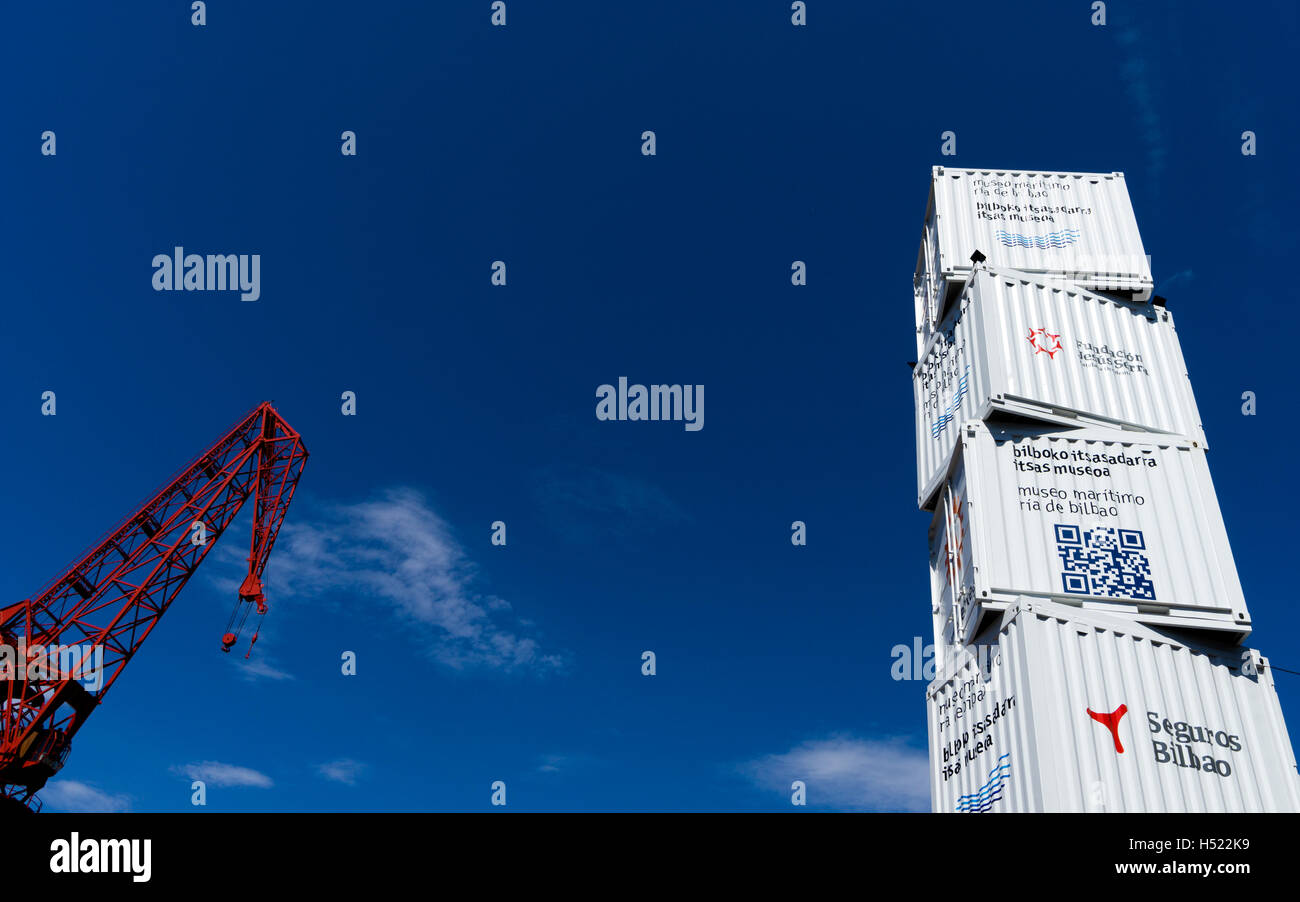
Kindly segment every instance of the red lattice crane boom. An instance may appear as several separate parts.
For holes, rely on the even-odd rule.
[[[0,609],[0,672],[8,678],[0,680],[0,800],[39,808],[34,794],[64,765],[72,738],[101,701],[196,569],[251,497],[255,509],[247,572],[221,645],[224,652],[234,646],[251,611],[262,617],[267,612],[261,577],[308,455],[299,435],[267,401],[251,411],[34,597]],[[102,668],[93,680],[84,679],[94,648],[102,648]]]

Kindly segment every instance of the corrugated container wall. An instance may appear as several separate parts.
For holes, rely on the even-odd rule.
[[[1052,274],[1091,289],[1131,294],[1141,301],[1151,294],[1152,277],[1122,173],[1056,173],[961,169],[935,167],[914,280],[918,355],[922,352],[930,332],[943,320],[946,304],[954,299],[971,272],[973,252],[980,251],[991,264],[1032,273]]]
[[[1080,607],[1121,613],[1137,621],[1172,628],[1220,630],[1226,641],[1239,641],[1250,633],[1250,619],[1203,450],[1185,440],[1099,429],[1051,431],[1052,427],[999,428],[973,421],[962,428],[961,442],[930,527],[932,599],[936,644],[970,642],[989,615],[1007,608],[1020,596],[1045,598]]]
[[[927,508],[947,469],[962,424],[997,414],[1012,414],[1068,425],[1084,424],[1178,435],[1205,446],[1203,431],[1174,324],[1168,310],[1148,304],[1124,303],[1066,285],[1044,285],[1027,274],[978,266],[959,299],[932,336],[913,373],[916,414],[919,506]]]
[[[959,658],[927,690],[932,806],[935,812],[1260,812],[1300,810],[1300,789],[1294,756],[1267,660],[1250,649],[1191,644],[1119,618],[1023,598],[980,639],[983,644],[959,651]]]

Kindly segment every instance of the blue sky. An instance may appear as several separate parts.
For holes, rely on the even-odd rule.
[[[1211,447],[1210,462],[1262,652],[1299,671],[1288,586],[1292,518],[1284,494],[1295,427],[1288,273],[1297,254],[1294,79],[1298,13],[1292,4],[1110,3],[1106,27],[1090,26],[1087,3],[875,4],[811,0],[807,28],[791,27],[788,2],[510,3],[507,28],[490,28],[487,0],[420,4],[220,3],[196,29],[183,2],[27,6],[6,11],[0,55],[7,90],[0,122],[6,322],[0,332],[0,460],[6,479],[0,599],[24,599],[251,405],[272,398],[312,453],[268,576],[270,613],[251,668],[217,651],[239,573],[238,547],[210,557],[78,738],[64,772],[45,792],[48,809],[190,810],[189,779],[207,780],[209,811],[488,810],[492,781],[507,782],[509,810],[787,810],[791,777],[808,780],[810,809],[927,808],[923,684],[890,680],[891,647],[929,634],[926,516],[915,509],[911,387],[905,362],[914,356],[911,283],[931,164],[1125,172],[1158,286],[1174,311]],[[706,385],[706,427],[596,420],[594,390],[617,379]],[[151,258],[179,244],[196,253],[260,253],[262,296],[151,290]],[[1277,675],[1287,719],[1300,723],[1300,677]],[[790,261],[807,261],[808,285],[790,285]],[[957,132],[957,156],[940,158],[940,133]],[[507,261],[508,285],[490,285],[491,261]],[[39,154],[43,130],[57,132],[57,157]],[[342,130],[356,131],[358,155],[339,154]],[[340,675],[342,651],[357,652],[358,676]],[[807,547],[789,543],[794,519],[808,523]],[[1258,393],[1258,416],[1240,415],[1244,390]],[[492,521],[506,521],[508,545],[490,545]],[[39,415],[45,390],[57,392],[57,417]],[[657,156],[640,155],[644,129],[657,132]],[[358,416],[339,414],[345,390],[357,392]],[[1258,134],[1258,155],[1240,154],[1245,129]],[[657,676],[639,673],[645,649],[657,653]]]

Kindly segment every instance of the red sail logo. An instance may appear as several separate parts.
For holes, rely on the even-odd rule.
[[[1122,718],[1127,712],[1126,704],[1122,704],[1111,713],[1102,713],[1094,712],[1090,708],[1086,709],[1087,714],[1094,720],[1106,727],[1111,732],[1116,752],[1120,754],[1124,752],[1118,733],[1119,724]]]
[[[1027,339],[1035,349],[1035,355],[1045,353],[1054,360],[1055,353],[1062,350],[1059,334],[1053,334],[1042,328],[1031,330]]]

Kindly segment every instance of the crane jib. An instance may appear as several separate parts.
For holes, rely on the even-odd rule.
[[[239,588],[233,616],[220,640],[223,652],[234,647],[251,612],[262,618],[268,611],[262,575],[308,456],[300,436],[267,401],[254,408],[33,598],[0,608],[0,647],[24,649],[22,657],[40,654],[57,663],[60,648],[93,649],[99,671],[95,683],[83,685],[81,674],[15,660],[15,676],[0,681],[0,804],[39,809],[36,793],[67,759],[72,738],[99,704],[157,622],[250,497],[255,503],[247,573]],[[255,630],[249,643],[249,655],[259,633]]]

